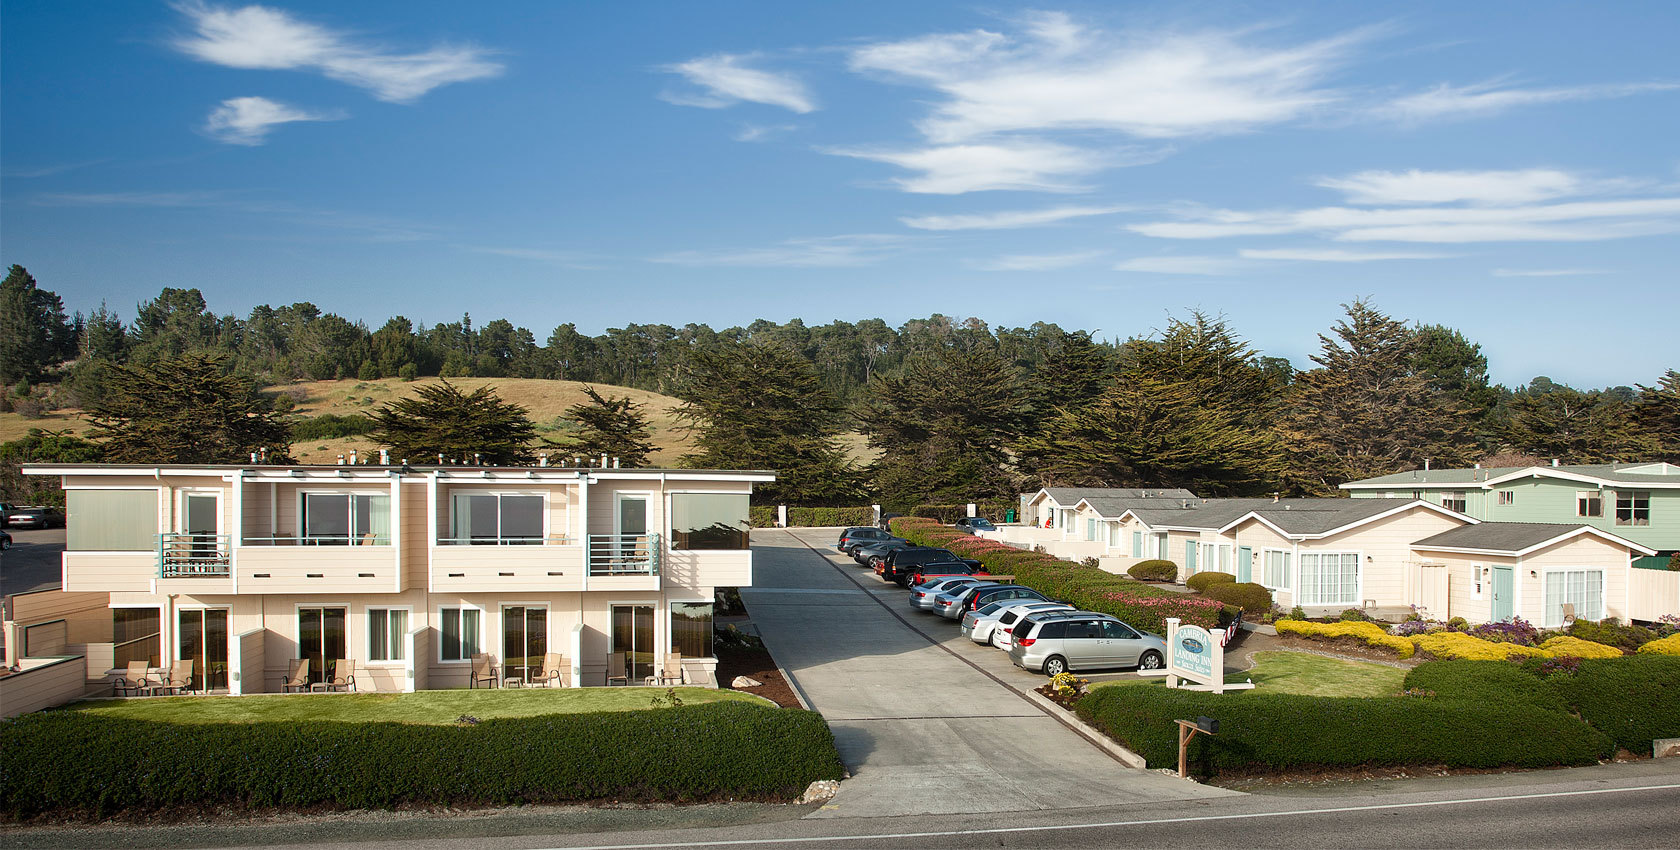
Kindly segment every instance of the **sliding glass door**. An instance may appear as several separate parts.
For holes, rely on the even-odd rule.
[[[547,648],[546,607],[507,606],[502,609],[503,629],[503,674],[505,678],[517,678],[529,683],[532,674],[540,671]]]
[[[313,607],[298,609],[299,629],[299,658],[309,660],[309,679],[311,683],[328,681],[330,665],[338,659],[346,658],[346,609],[342,607]]]
[[[206,690],[225,690],[228,686],[228,609],[223,609],[179,610],[178,625],[179,659],[193,661],[192,690],[202,692]]]
[[[626,660],[626,670],[630,684],[638,684],[655,673],[654,605],[614,605],[612,609],[612,653],[624,653]]]

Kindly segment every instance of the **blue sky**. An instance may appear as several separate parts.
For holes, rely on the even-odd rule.
[[[1672,3],[1072,3],[1031,8],[945,3],[472,4],[439,2],[235,4],[6,2],[0,42],[0,262],[23,264],[77,310],[107,302],[125,317],[163,286],[199,287],[219,313],[304,300],[375,326],[394,313],[425,322],[506,317],[544,337],[562,321],[591,333],[632,322],[745,324],[754,319],[906,319],[938,312],[1014,327],[1049,320],[1111,338],[1147,334],[1192,307],[1224,315],[1259,348],[1303,365],[1346,301],[1365,296],[1396,316],[1457,327],[1485,346],[1495,379],[1512,385],[1542,374],[1582,386],[1652,382],[1675,362],[1671,324],[1680,307],[1680,66],[1674,53],[1680,6]]]

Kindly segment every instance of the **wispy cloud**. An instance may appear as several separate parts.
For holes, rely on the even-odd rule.
[[[1236,258],[1220,256],[1162,256],[1132,258],[1117,263],[1112,267],[1117,271],[1161,274],[1215,276],[1234,274],[1246,265]]]
[[[1089,263],[1104,255],[1105,251],[1085,251],[1079,252],[1056,254],[1022,255],[1004,255],[992,258],[966,261],[969,267],[984,271],[1044,271],[1064,269]]]
[[[870,265],[884,260],[903,249],[911,241],[911,237],[886,234],[850,234],[836,236],[790,239],[769,247],[738,250],[698,251],[679,251],[650,258],[650,262],[691,266],[799,267],[849,267]]]
[[[797,125],[762,125],[746,124],[733,137],[736,141],[749,142],[764,141],[777,135],[798,129]]]
[[[1053,142],[1021,139],[1002,140],[992,143],[939,146],[894,151],[836,148],[825,149],[827,153],[887,163],[921,173],[917,176],[894,178],[891,182],[908,193],[955,194],[991,190],[1028,190],[1061,193],[1088,191],[1091,187],[1079,179],[1110,165],[1114,157],[1093,151]]]
[[[199,60],[232,68],[311,71],[366,90],[380,100],[409,104],[442,85],[498,76],[504,67],[491,59],[491,51],[472,45],[440,45],[416,52],[402,52],[356,41],[345,34],[302,20],[282,10],[256,5],[233,8],[189,0],[174,7],[191,22],[194,33],[174,40],[174,48]]]
[[[1401,97],[1380,106],[1375,111],[1376,116],[1407,122],[1483,117],[1517,107],[1560,102],[1617,98],[1680,89],[1680,82],[1650,82],[1554,87],[1521,88],[1505,86],[1500,80],[1460,86],[1442,84],[1426,91]]]
[[[1048,225],[1075,218],[1106,215],[1124,211],[1126,206],[1063,206],[1048,209],[1011,211],[979,214],[934,215],[899,218],[902,223],[912,228],[937,231],[1011,229]]]
[[[261,97],[252,96],[227,99],[211,112],[204,127],[205,132],[216,140],[231,144],[253,146],[262,145],[273,128],[283,123],[340,120],[347,116],[341,112],[312,112],[295,108]]]
[[[1612,273],[1605,269],[1583,268],[1520,269],[1498,268],[1491,271],[1494,277],[1551,277],[1601,275]]]
[[[84,161],[20,168],[10,168],[0,171],[0,177],[11,179],[30,179],[47,177],[105,163],[109,159],[97,159]]]
[[[746,63],[758,57],[748,55],[719,53],[668,66],[664,69],[682,76],[705,91],[699,93],[663,92],[660,97],[674,104],[710,108],[723,108],[745,101],[777,106],[802,114],[817,110],[815,102],[802,82],[792,74],[767,71],[750,67]]]
[[[1239,256],[1246,259],[1319,262],[1352,263],[1397,260],[1440,259],[1456,256],[1449,254],[1413,252],[1364,252],[1335,249],[1246,249],[1239,251]]]
[[[1631,180],[1595,180],[1557,169],[1538,169],[1483,171],[1427,171],[1415,169],[1407,171],[1365,171],[1343,177],[1319,179],[1317,185],[1343,192],[1350,203],[1375,205],[1394,204],[1436,204],[1462,202],[1480,205],[1526,204],[1565,197],[1626,191],[1641,185]]]
[[[287,203],[245,199],[216,192],[189,191],[183,192],[47,193],[32,198],[34,204],[46,206],[128,207],[168,209],[201,209],[265,217],[301,226],[334,231],[357,240],[371,242],[410,242],[435,238],[435,231],[427,226],[391,218],[339,211],[306,208]]]
[[[488,246],[463,245],[458,247],[469,252],[486,254],[550,264],[566,268],[581,270],[596,270],[606,267],[601,263],[605,258],[598,254],[584,251]]]

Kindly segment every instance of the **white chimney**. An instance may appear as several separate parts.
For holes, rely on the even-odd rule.
[[[1430,471],[1431,459],[1426,457],[1424,465],[1424,471]]]
[[[612,468],[616,469],[621,467],[620,466],[619,458],[615,457],[612,460]]]
[[[1556,469],[1559,465],[1559,459],[1554,457],[1551,461],[1551,466]]]
[[[380,449],[380,465],[385,466],[390,465],[389,453],[388,449]]]
[[[539,467],[547,467],[549,458],[547,454],[544,453],[539,456]]]
[[[349,463],[352,465],[357,465],[358,461],[358,454],[356,450],[352,449],[349,454]]]
[[[337,457],[337,465],[344,465],[345,461],[345,455],[339,454]]]

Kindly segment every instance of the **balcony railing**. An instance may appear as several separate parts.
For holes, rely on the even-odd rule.
[[[599,534],[589,535],[588,554],[589,576],[659,576],[662,562],[662,541],[658,533],[609,535]]]
[[[161,578],[225,577],[230,574],[230,536],[223,534],[191,533],[167,533],[158,535],[159,574]]]
[[[284,546],[392,546],[392,537],[388,534],[378,534],[370,532],[358,536],[342,535],[312,535],[301,537],[286,535],[270,537],[244,537],[240,543],[244,546],[275,547]]]
[[[500,537],[490,536],[441,538],[437,541],[438,545],[451,546],[482,545],[507,546],[565,546],[574,544],[573,538],[568,534],[546,536],[510,536]]]

